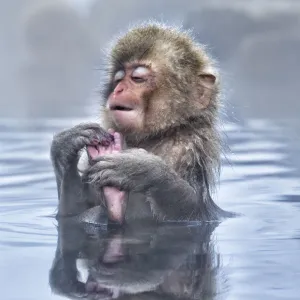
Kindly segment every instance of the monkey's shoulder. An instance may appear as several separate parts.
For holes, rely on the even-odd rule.
[[[150,147],[146,150],[158,156],[164,160],[167,165],[168,165],[178,173],[184,173],[188,170],[197,169],[197,165],[199,164],[199,159],[200,153],[197,146],[194,141],[197,139],[191,139],[183,135],[180,139],[172,140],[171,139],[157,144]]]

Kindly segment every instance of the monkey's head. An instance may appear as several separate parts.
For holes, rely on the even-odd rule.
[[[187,32],[183,32],[172,27],[152,23],[134,28],[118,39],[109,54],[109,67],[108,80],[104,92],[104,97],[107,101],[106,105],[107,111],[106,116],[110,126],[127,135],[134,135],[138,137],[162,134],[172,128],[185,125],[195,121],[200,122],[205,126],[210,126],[214,124],[218,106],[217,99],[218,90],[217,75],[212,65],[212,61],[205,52],[203,47],[194,42]]]

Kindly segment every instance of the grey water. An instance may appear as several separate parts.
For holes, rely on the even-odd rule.
[[[277,122],[268,120],[246,120],[240,124],[226,123],[223,127],[224,137],[230,149],[223,158],[220,184],[213,198],[224,209],[240,213],[239,217],[216,224],[168,224],[158,229],[144,227],[130,228],[120,232],[97,228],[79,228],[74,224],[58,224],[54,217],[57,201],[56,185],[49,157],[49,149],[53,133],[81,121],[52,119],[30,122],[2,119],[0,125],[0,281],[1,299],[102,299],[265,299],[300,299],[300,258],[300,161],[299,154],[300,137],[295,128],[300,128],[298,121]],[[65,249],[63,259],[55,257],[57,250]],[[96,280],[102,284],[95,287]]]

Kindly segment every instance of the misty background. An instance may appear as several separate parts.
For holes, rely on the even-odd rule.
[[[221,71],[223,108],[221,116],[223,120],[242,125],[249,122],[257,127],[278,126],[288,145],[289,161],[292,166],[300,166],[300,162],[296,155],[300,149],[299,135],[300,125],[298,118],[300,111],[299,93],[300,89],[300,0],[232,0],[228,1],[220,0],[165,0],[125,0],[41,0],[0,0],[0,64],[1,68],[0,85],[0,118],[21,122],[26,126],[37,120],[70,120],[75,124],[79,118],[87,120],[99,119],[99,106],[101,102],[99,91],[104,68],[104,54],[112,38],[128,29],[130,25],[142,21],[152,19],[182,26],[187,29],[192,29],[197,40],[206,45],[208,50],[217,61]]]
[[[1,92],[0,109],[0,116],[7,118],[22,118],[65,117],[82,116],[91,112],[88,108],[99,103],[100,99],[97,90],[101,77],[103,52],[113,36],[127,29],[130,24],[150,18],[176,25],[182,24],[184,28],[193,29],[198,41],[206,45],[218,62],[222,72],[223,90],[226,114],[236,120],[243,118],[269,118],[279,120],[297,118],[300,111],[299,90],[300,16],[300,2],[295,0],[270,1],[225,1],[139,0],[112,0],[108,1],[100,0],[59,0],[13,0],[7,1],[1,0],[0,5],[0,40],[0,64],[1,68],[0,87]]]

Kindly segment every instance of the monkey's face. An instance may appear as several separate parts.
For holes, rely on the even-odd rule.
[[[144,64],[132,63],[124,65],[124,68],[115,71],[113,75],[111,84],[112,90],[108,97],[107,106],[111,119],[118,129],[122,131],[138,131],[143,129],[143,127],[145,116],[145,112],[147,104],[147,98],[149,98],[154,90],[155,85],[153,72],[150,67]]]

